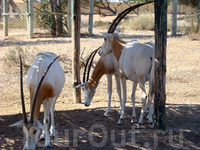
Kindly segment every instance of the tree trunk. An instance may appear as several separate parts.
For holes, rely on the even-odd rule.
[[[71,7],[72,25],[72,42],[73,50],[72,67],[72,80],[73,88],[81,83],[80,78],[80,65],[79,61],[80,51],[80,12],[80,0],[71,0]],[[74,88],[73,91],[73,99],[74,103],[81,103],[81,89],[79,88]]]
[[[155,83],[155,89],[154,106],[155,104],[154,111],[154,116],[155,128],[159,130],[165,131],[166,129],[166,124],[165,118],[166,116],[165,111],[165,107],[166,95],[165,90],[166,70],[166,52],[167,32],[167,0],[155,0],[155,59],[157,60],[155,64],[155,77],[154,75]]]
[[[61,25],[60,18],[58,14],[55,14],[56,30],[56,36],[60,36],[61,34]],[[58,13],[58,4],[57,6],[58,1],[57,3],[58,0],[53,0],[53,5],[54,13]]]

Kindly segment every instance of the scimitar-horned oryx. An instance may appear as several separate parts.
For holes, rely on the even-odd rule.
[[[98,85],[99,81],[104,74],[106,74],[107,78],[108,87],[107,91],[108,95],[108,106],[106,111],[103,116],[108,116],[108,115],[110,111],[111,104],[112,88],[112,75],[115,75],[118,97],[119,95],[120,106],[119,115],[121,112],[121,91],[119,74],[119,70],[117,61],[115,57],[112,52],[103,57],[101,57],[98,62],[94,69],[94,70],[90,78],[85,82],[85,78],[83,78],[83,83],[75,87],[76,88],[82,87],[82,88],[84,92],[84,98],[85,98],[84,102],[85,106],[89,106],[93,97],[95,93],[95,91]],[[84,73],[84,77],[86,73],[86,71],[85,70]],[[89,71],[88,72],[89,74]]]
[[[41,136],[41,138],[45,138],[45,148],[50,148],[51,146],[50,141],[50,136],[51,136],[55,136],[54,111],[55,103],[60,94],[64,84],[65,80],[64,72],[57,59],[58,58],[56,54],[49,52],[45,52],[41,53],[38,53],[35,58],[34,62],[29,69],[27,73],[26,80],[26,85],[30,92],[30,106],[31,110],[30,119],[31,120],[27,119],[25,107],[24,102],[23,90],[22,71],[22,64],[20,56],[21,72],[21,96],[23,115],[23,120],[17,122],[9,126],[23,126],[23,130],[26,136],[26,142],[23,149],[26,150],[34,150],[36,147],[36,143],[41,129],[43,129]],[[41,104],[43,104],[44,114],[44,127],[39,121],[39,117]],[[51,112],[51,120],[50,135],[49,137],[48,125],[50,121],[49,116]]]
[[[119,68],[121,75],[121,80],[123,91],[122,110],[120,118],[118,122],[118,124],[122,124],[122,119],[124,119],[125,108],[126,98],[127,100],[126,93],[126,79],[132,80],[133,84],[133,89],[131,97],[133,105],[132,120],[132,121],[136,122],[135,103],[135,93],[138,82],[141,90],[142,102],[142,107],[139,121],[137,127],[137,128],[141,128],[142,127],[144,112],[147,96],[145,88],[145,82],[149,81],[148,105],[149,109],[149,121],[152,127],[154,126],[152,116],[152,109],[151,109],[153,93],[154,85],[154,57],[155,59],[154,52],[154,44],[152,43],[147,44],[143,44],[137,41],[138,40],[133,40],[129,42],[125,42],[119,38],[116,34],[112,33],[101,33],[105,36],[103,45],[99,51],[99,54],[102,55],[108,54],[109,52],[113,52],[118,62]]]

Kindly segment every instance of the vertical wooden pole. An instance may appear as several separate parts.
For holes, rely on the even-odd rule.
[[[166,53],[167,33],[167,0],[157,0],[153,1],[155,2],[155,57],[156,61],[155,66],[155,77],[154,75],[155,81],[155,89],[154,106],[155,104],[154,111],[154,118],[155,128],[159,130],[164,131],[166,130],[166,124],[165,118],[166,116],[165,111],[165,107],[166,95],[165,90],[166,70]]]
[[[80,51],[80,12],[80,0],[71,0],[71,11],[72,21],[71,19],[72,25],[72,44],[73,50],[72,67],[72,81],[73,87],[74,87],[80,84],[80,65],[79,61]],[[73,91],[73,99],[74,103],[81,103],[81,89],[79,88],[74,88]]]
[[[172,36],[176,36],[177,26],[177,12],[178,0],[173,0],[173,8],[172,12],[173,10],[172,15]]]
[[[3,0],[3,11],[4,15],[3,20],[4,24],[3,27],[4,33],[4,37],[8,36],[8,17],[6,13],[8,13],[8,8],[9,6],[7,0]]]
[[[68,12],[67,10],[68,18],[68,36],[71,37],[71,31],[72,33],[71,28],[71,0],[68,0]]]
[[[29,34],[28,35],[29,39],[32,39],[33,37],[33,0],[28,0],[28,5],[29,13],[28,17],[29,31],[28,29]]]
[[[93,12],[94,4],[94,0],[90,0],[90,4],[89,15],[89,25],[88,32],[89,30],[89,35],[92,35],[93,31]]]

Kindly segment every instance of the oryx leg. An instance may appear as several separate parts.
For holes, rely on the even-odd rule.
[[[122,108],[121,114],[119,120],[117,124],[123,124],[122,119],[124,119],[125,110],[126,98],[127,100],[126,93],[126,79],[124,75],[123,77],[121,77],[122,88],[123,90],[123,95]]]
[[[116,74],[115,77],[117,89],[118,97],[119,95],[120,104],[120,108],[118,113],[120,116],[122,109],[122,105],[121,92],[120,79],[119,74]]]
[[[152,118],[154,110],[154,103],[152,103],[152,96],[150,96],[149,96],[148,101],[147,105],[148,103],[149,112],[148,116],[149,122],[152,128],[154,127],[153,118]]]
[[[50,111],[49,107],[50,103],[49,105],[49,99],[46,99],[43,104],[44,114],[44,126],[45,128],[42,133],[40,137],[40,139],[43,139],[44,137],[45,141],[45,148],[50,148],[51,147],[49,133],[48,127],[50,119],[49,121],[49,115]]]
[[[110,112],[111,103],[112,89],[112,75],[108,74],[107,75],[108,89],[107,88],[108,98],[108,106],[106,111],[103,116],[106,116],[107,117],[109,112]]]
[[[135,109],[135,94],[137,86],[137,82],[134,82],[133,85],[132,93],[131,97],[133,106],[132,111],[132,118],[131,122],[134,123],[132,122],[137,122],[137,119]]]
[[[50,132],[50,136],[53,140],[55,136],[55,128],[54,115],[54,110],[56,101],[58,97],[59,96],[52,98],[51,99],[52,102],[50,107],[51,119],[51,123]]]
[[[141,124],[143,123],[144,112],[144,108],[146,103],[147,96],[145,88],[145,84],[144,80],[140,81],[142,80],[139,80],[139,84],[141,91],[142,101],[142,105],[139,121],[137,127],[137,128],[141,128]]]

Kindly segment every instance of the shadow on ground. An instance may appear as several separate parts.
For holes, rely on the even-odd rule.
[[[200,149],[200,105],[170,105],[166,104],[166,116],[167,132],[164,134],[160,133],[159,135],[155,130],[148,128],[147,120],[145,120],[144,129],[135,129],[135,124],[130,123],[132,108],[128,107],[126,109],[126,117],[123,125],[118,125],[116,124],[119,118],[116,108],[112,108],[109,117],[101,117],[105,110],[105,108],[85,109],[80,109],[65,111],[55,111],[56,133],[55,139],[51,141],[52,145],[52,149],[88,149],[115,149],[118,147],[125,149],[140,149],[144,148],[159,149]],[[22,114],[12,115],[0,116],[0,143],[1,149],[23,149],[23,136],[22,127],[9,127],[9,125],[18,121],[22,119]],[[44,142],[37,142],[37,149],[44,149]],[[139,116],[140,108],[136,108],[137,115]],[[41,121],[43,117],[43,113],[41,113],[40,119]]]

